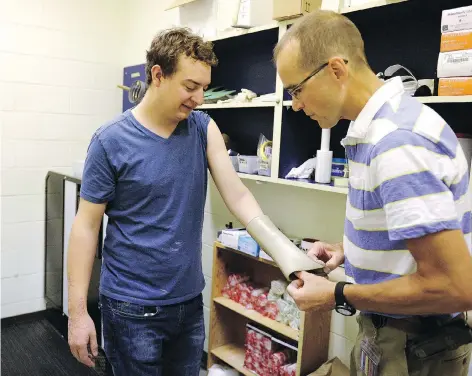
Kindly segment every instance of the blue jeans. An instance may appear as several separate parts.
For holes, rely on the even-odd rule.
[[[180,304],[168,306],[144,306],[120,301],[101,295],[100,302],[103,324],[104,349],[107,357],[112,366],[115,376],[147,375],[160,376],[198,376],[202,357],[205,335],[203,312],[203,303],[201,295],[189,301]]]

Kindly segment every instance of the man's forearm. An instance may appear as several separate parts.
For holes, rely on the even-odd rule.
[[[69,243],[68,256],[68,297],[69,317],[82,314],[87,313],[87,295],[98,239],[98,231],[83,224],[80,219],[76,219],[72,229]]]
[[[416,273],[389,281],[377,284],[369,284],[365,285],[359,284],[345,286],[344,290],[344,294],[348,302],[361,311],[368,311],[381,313],[398,314],[446,314],[456,312],[460,312],[466,309],[460,296],[454,293],[455,289],[451,287],[447,280],[443,279],[434,281],[426,279]]]
[[[241,222],[243,226],[247,226],[248,223],[254,218],[263,214],[262,210],[250,191],[246,188],[239,198],[233,202],[228,204],[228,208],[237,219]]]

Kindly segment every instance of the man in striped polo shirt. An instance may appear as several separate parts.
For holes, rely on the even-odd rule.
[[[405,93],[400,79],[381,82],[370,69],[365,56],[363,40],[356,26],[345,17],[333,12],[317,11],[302,18],[284,35],[274,51],[278,72],[286,88],[293,98],[293,110],[302,110],[323,128],[332,128],[342,118],[352,120],[343,143],[349,162],[349,193],[347,202],[344,241],[336,246],[318,242],[310,252],[311,256],[326,262],[327,269],[332,270],[344,262],[347,276],[353,284],[337,283],[303,272],[298,275],[299,279],[290,285],[289,290],[301,309],[330,310],[335,307],[338,312],[352,316],[358,309],[359,335],[351,355],[351,375],[439,375],[443,376],[466,375],[470,356],[470,330],[460,312],[472,309],[471,215],[468,188],[469,178],[468,165],[454,132],[438,114]]]

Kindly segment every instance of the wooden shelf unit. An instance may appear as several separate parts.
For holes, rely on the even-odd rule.
[[[254,373],[244,368],[244,360],[245,354],[244,343],[247,323],[256,323],[275,336],[292,343],[296,342],[298,347],[297,370],[297,376],[305,375],[315,370],[327,360],[328,354],[330,322],[331,318],[331,313],[301,312],[300,330],[295,330],[288,326],[265,317],[254,311],[250,310],[235,302],[223,297],[221,292],[227,281],[228,277],[231,273],[245,273],[249,275],[252,281],[258,285],[269,287],[272,280],[285,278],[274,262],[249,255],[215,242],[214,247],[214,257],[212,277],[212,294],[210,312],[210,331],[208,354],[208,368],[217,363],[225,363],[245,375],[254,375]]]

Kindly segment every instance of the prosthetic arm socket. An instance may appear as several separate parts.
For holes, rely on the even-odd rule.
[[[268,217],[264,215],[251,220],[247,226],[247,231],[258,243],[263,250],[272,257],[281,270],[287,280],[292,280],[297,279],[295,272],[305,271],[319,275],[326,276],[323,264],[315,261],[308,256],[291,242],[271,221]]]

